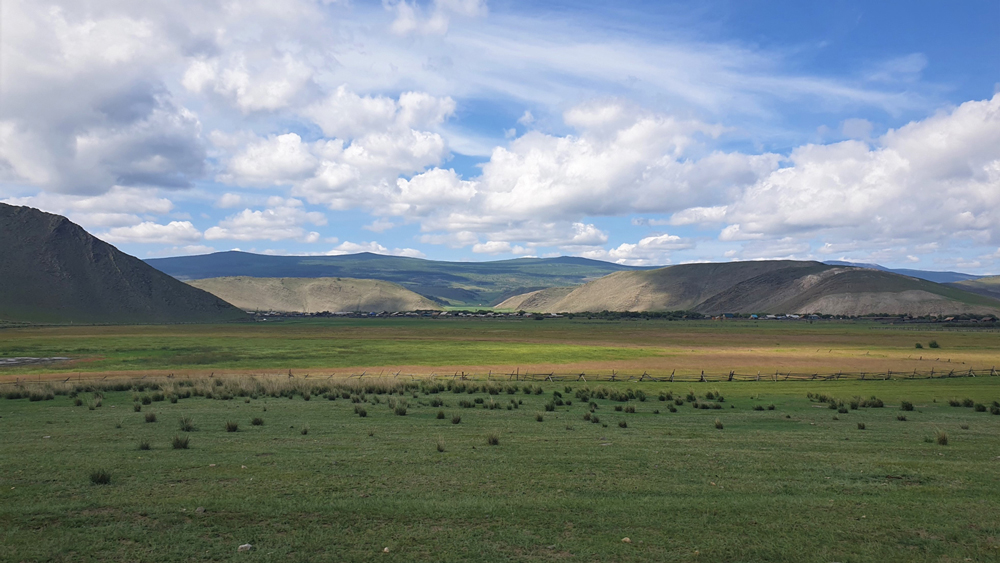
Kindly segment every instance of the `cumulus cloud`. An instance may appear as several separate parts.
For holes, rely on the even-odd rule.
[[[392,250],[374,241],[357,243],[345,241],[325,254],[328,255],[337,255],[352,254],[364,252],[386,255],[420,258],[426,257],[424,253],[418,250],[410,248],[396,248]]]
[[[395,13],[395,18],[390,26],[392,33],[403,36],[411,34],[434,35],[439,35],[447,32],[452,17],[456,15],[467,17],[481,17],[487,15],[487,9],[486,0],[433,0],[429,14],[425,14],[425,9],[415,0],[384,0],[385,8]]]
[[[255,240],[298,240],[304,242],[318,242],[321,236],[317,233],[305,231],[304,224],[326,225],[326,218],[322,213],[306,211],[302,202],[295,199],[285,199],[278,197],[271,197],[268,202],[268,208],[261,210],[246,209],[223,220],[217,225],[206,230],[204,235],[207,240],[216,240],[225,239],[246,241]]]
[[[118,186],[114,186],[104,194],[89,196],[68,195],[43,192],[30,196],[8,198],[1,201],[8,204],[34,207],[47,212],[63,215],[86,227],[107,227],[132,225],[143,221],[140,216],[163,215],[171,212],[174,208],[173,202],[167,198],[159,197],[155,191]]]
[[[621,264],[634,265],[664,265],[670,263],[670,256],[673,251],[689,249],[694,246],[693,242],[675,235],[663,234],[643,238],[636,243],[622,243],[618,247],[607,250],[601,249],[584,252],[583,256],[594,259],[606,260]]]
[[[95,235],[100,239],[110,243],[161,244],[178,246],[187,243],[196,242],[202,240],[202,234],[190,221],[173,221],[165,225],[152,222],[143,222],[137,225],[113,228],[105,233]]]

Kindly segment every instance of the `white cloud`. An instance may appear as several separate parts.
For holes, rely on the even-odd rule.
[[[424,35],[439,35],[447,33],[452,15],[468,17],[481,17],[487,14],[486,0],[434,0],[429,14],[425,16],[423,9],[416,0],[385,0],[384,4],[388,10],[395,12],[395,18],[389,27],[393,34],[404,36],[414,33]]]
[[[426,257],[424,253],[418,250],[410,248],[396,248],[391,250],[375,241],[356,243],[345,241],[335,248],[325,253],[327,255],[335,255],[352,254],[366,252],[385,255],[400,256],[418,258]]]
[[[693,242],[675,235],[663,234],[643,238],[637,243],[622,243],[618,247],[607,250],[601,249],[584,252],[583,256],[594,259],[606,260],[629,265],[664,265],[670,263],[670,256],[673,251],[689,249],[694,246]]]
[[[478,253],[494,255],[502,253],[512,253],[512,246],[510,243],[503,241],[488,241],[485,243],[478,243],[472,246],[472,251]]]
[[[105,233],[96,235],[99,239],[116,244],[120,243],[143,244],[160,244],[180,246],[185,243],[196,242],[202,240],[202,233],[195,228],[190,221],[173,221],[165,225],[152,222],[143,222],[137,225],[113,228]]]
[[[254,240],[299,240],[303,242],[316,242],[320,240],[320,234],[306,231],[304,224],[325,225],[327,220],[322,213],[306,211],[301,201],[294,199],[283,199],[279,197],[273,197],[268,200],[268,208],[263,210],[246,209],[221,221],[218,225],[207,229],[204,236],[208,240],[216,240],[225,239],[247,241]]]
[[[391,221],[387,220],[383,218],[378,218],[371,223],[362,227],[363,229],[378,233],[380,233],[391,229],[397,226],[396,224]]]

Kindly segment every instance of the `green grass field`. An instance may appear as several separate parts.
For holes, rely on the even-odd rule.
[[[581,384],[537,384],[542,394],[508,393],[498,384],[497,393],[423,389],[414,381],[402,396],[368,393],[362,403],[324,397],[321,383],[265,381],[275,395],[240,396],[234,379],[216,386],[203,379],[192,388],[215,395],[140,403],[153,391],[106,391],[98,408],[90,392],[48,400],[0,399],[0,553],[6,561],[176,561],[183,560],[408,561],[787,561],[791,562],[986,561],[1000,558],[999,418],[988,411],[1000,394],[1000,377],[967,379],[815,382],[625,383],[593,385],[613,392],[644,391],[646,400],[594,398],[595,411],[576,396]],[[702,410],[657,398],[668,389],[676,397],[722,392],[721,409]],[[808,392],[844,399],[846,414],[805,398]],[[851,396],[882,398],[885,407],[849,409]],[[947,400],[967,398],[988,410],[948,406]],[[90,474],[97,469],[110,472],[110,484],[92,484]],[[546,410],[556,391],[573,404]],[[408,402],[405,417],[393,413],[389,400]],[[175,435],[190,438],[189,449],[172,449]],[[178,421],[188,416],[196,429],[182,433]],[[166,396],[190,389],[168,382]],[[236,553],[244,542],[255,545],[251,553]],[[948,445],[936,443],[937,432],[947,433]],[[914,411],[900,411],[903,400],[914,403]],[[226,432],[226,421],[238,423],[238,432]],[[487,445],[489,434],[498,436],[499,445]]]
[[[73,357],[71,362],[2,369],[0,380],[47,373],[63,377],[131,371],[141,375],[151,371],[206,375],[217,373],[295,372],[327,375],[355,372],[451,373],[463,370],[477,373],[523,371],[576,373],[621,371],[634,374],[655,374],[741,371],[745,373],[784,371],[831,373],[839,371],[879,373],[990,369],[1000,357],[1000,340],[995,332],[953,332],[938,330],[886,330],[884,325],[859,322],[711,322],[547,320],[314,319],[235,325],[192,325],[10,328],[0,330],[0,357]],[[931,339],[940,343],[940,349],[926,349]],[[914,349],[918,341],[926,348]]]

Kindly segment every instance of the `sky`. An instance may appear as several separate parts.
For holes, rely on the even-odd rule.
[[[62,214],[124,251],[142,258],[240,250],[271,254],[319,255],[363,252],[465,261],[570,255],[635,265],[764,259],[845,260],[919,269],[1000,274],[1000,1],[786,1],[722,0],[636,2],[477,0],[170,0],[5,0],[0,12],[0,201]]]

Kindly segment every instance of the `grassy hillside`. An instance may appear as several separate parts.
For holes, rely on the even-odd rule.
[[[994,298],[1000,299],[1000,276],[991,276],[970,280],[966,280],[948,284],[949,286],[960,290],[967,291]]]
[[[246,319],[244,313],[221,299],[179,281],[97,239],[64,217],[47,213],[31,208],[0,204],[0,320],[8,322],[53,323],[149,323],[220,322]]]
[[[440,309],[440,305],[394,283],[377,280],[363,280],[347,278],[277,278],[225,277],[191,281],[190,285],[206,291],[244,310],[262,311],[303,312],[406,311]]]
[[[501,308],[523,301],[544,312],[692,310],[708,314],[728,312],[755,313],[820,313],[850,315],[881,313],[924,315],[961,313],[994,314],[1000,312],[1000,301],[944,285],[878,270],[831,266],[817,262],[779,261],[757,261],[714,264],[690,264],[637,272],[620,272],[580,286],[559,299],[518,298],[502,303]]]
[[[549,258],[526,258],[488,262],[447,262],[364,253],[340,256],[267,256],[233,251],[201,256],[179,257],[148,260],[150,265],[179,279],[187,281],[207,278],[240,276],[261,277],[294,277],[299,278],[340,277],[381,280],[397,283],[410,290],[445,305],[476,307],[493,305],[511,296],[552,287],[578,285],[614,272],[636,270],[630,267],[600,261],[571,257]]]

